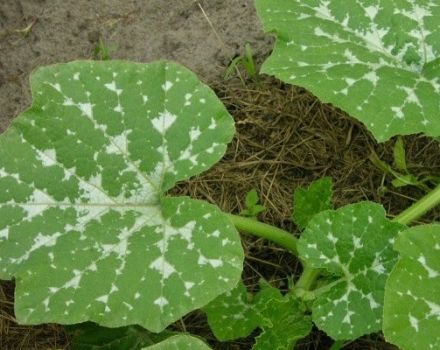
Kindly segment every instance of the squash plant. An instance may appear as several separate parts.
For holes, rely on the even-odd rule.
[[[440,185],[391,221],[378,203],[362,202],[335,209],[331,208],[331,179],[325,178],[295,192],[292,219],[303,232],[298,240],[290,233],[248,217],[223,213],[214,205],[190,198],[169,196],[168,191],[178,182],[207,170],[221,158],[234,132],[233,120],[213,92],[185,68],[175,63],[161,61],[148,64],[114,61],[100,62],[79,61],[37,69],[31,76],[32,106],[16,118],[0,139],[0,278],[16,280],[15,314],[23,325],[50,322],[69,324],[91,321],[106,327],[126,327],[115,333],[128,340],[122,348],[177,349],[204,349],[208,346],[198,338],[162,332],[165,328],[192,310],[202,308],[216,337],[221,341],[243,337],[261,328],[253,349],[290,349],[311,331],[313,323],[338,342],[352,339],[383,330],[386,339],[406,350],[440,348],[440,224],[406,227],[440,202]],[[439,27],[440,6],[429,0],[359,0],[349,4],[341,0],[256,0],[257,10],[267,30],[277,33],[277,45],[261,71],[307,88],[323,100],[335,104],[366,124],[380,142],[393,136],[419,132],[440,137]],[[298,257],[304,266],[303,272],[286,295],[262,280],[258,292],[250,295],[241,281],[243,254],[237,229],[271,240]],[[150,338],[132,324],[163,335]]]
[[[361,0],[348,3],[342,0],[256,0],[256,6],[265,30],[276,34],[277,40],[273,53],[262,67],[262,72],[274,75],[283,81],[305,87],[322,100],[341,108],[365,124],[379,142],[394,136],[421,132],[437,138],[440,134],[440,64],[440,4],[426,0]],[[405,349],[434,349],[440,347],[440,295],[438,291],[440,284],[440,226],[435,224],[391,231],[392,223],[378,223],[380,209],[371,204],[360,203],[332,212],[324,212],[312,218],[299,242],[299,253],[306,267],[297,284],[310,289],[319,274],[318,268],[342,277],[313,292],[312,316],[316,325],[335,339],[350,339],[382,329],[387,340]],[[397,224],[409,224],[440,201],[440,185],[393,220]],[[369,206],[372,214],[363,215]]]

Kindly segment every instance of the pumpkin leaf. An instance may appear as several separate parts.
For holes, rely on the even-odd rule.
[[[385,290],[383,331],[387,340],[403,350],[434,349],[440,348],[440,293],[440,225],[432,224],[413,227],[403,232],[396,239],[395,248],[400,254],[399,259],[392,271],[387,281]]]
[[[393,249],[394,237],[406,226],[386,220],[384,208],[377,204],[369,202],[362,202],[353,205],[349,205],[336,210],[330,210],[322,212],[314,216],[300,238],[298,245],[299,256],[311,267],[325,270],[337,278],[323,289],[323,293],[318,293],[312,307],[313,322],[335,340],[347,340],[352,339],[381,330],[384,292],[385,282],[389,272],[396,262],[397,254]]]
[[[21,324],[33,324],[51,322],[68,324],[92,321],[109,328],[137,324],[153,332],[159,332],[190,311],[199,308],[236,285],[242,270],[243,253],[238,233],[215,205],[185,197],[171,197],[165,193],[178,182],[208,169],[221,158],[234,132],[233,120],[211,89],[201,83],[194,74],[178,64],[163,62],[141,64],[119,61],[96,62],[78,61],[39,69],[31,77],[33,100],[32,107],[20,115],[0,138],[0,279],[16,279],[15,314]]]
[[[252,350],[264,350],[268,349],[281,350],[289,350],[293,348],[297,341],[307,336],[312,331],[312,322],[310,316],[305,315],[306,309],[296,297],[292,295],[287,295],[282,298],[271,298],[266,301],[265,305],[261,309],[262,318],[267,320],[268,325],[262,327],[262,331],[256,340]]]
[[[254,295],[248,293],[244,285],[241,281],[235,289],[217,298],[203,309],[208,317],[208,322],[215,336],[222,341],[231,340],[248,336],[258,327],[262,330],[252,349],[257,350],[273,349],[278,350],[290,350],[298,340],[308,335],[312,327],[311,318],[305,315],[305,309],[299,300],[292,295],[283,296],[277,288],[271,287],[266,281],[260,281],[260,291]]]
[[[137,326],[133,326],[114,328],[110,328],[102,327],[90,322],[80,324],[66,327],[71,337],[69,349],[74,350],[139,350],[148,345],[152,345],[170,336],[175,335],[175,333],[165,331],[159,334],[155,334],[147,331]]]
[[[440,27],[438,23],[440,8],[437,2],[425,0],[359,0],[348,3],[344,0],[256,0],[257,11],[267,32],[275,32],[277,37],[276,45],[272,54],[262,67],[262,73],[273,75],[285,82],[305,87],[324,102],[332,103],[364,123],[379,141],[386,141],[394,135],[412,134],[422,132],[430,136],[440,136],[440,79]]]
[[[211,349],[208,345],[198,338],[184,334],[173,336],[157,344],[143,348],[142,350],[209,350]]]
[[[313,216],[322,211],[327,210],[332,208],[331,202],[332,196],[332,179],[329,177],[324,177],[311,183],[308,188],[297,188],[294,193],[293,207],[294,206],[292,217],[296,225],[302,229],[304,229]]]
[[[216,338],[221,341],[226,341],[249,336],[261,323],[261,319],[256,307],[254,307],[253,297],[247,291],[246,287],[241,280],[234,289],[218,297],[208,304],[203,309],[207,315],[209,325]]]

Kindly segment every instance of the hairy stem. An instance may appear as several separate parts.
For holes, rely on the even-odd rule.
[[[297,257],[297,238],[293,234],[281,229],[268,224],[263,223],[256,220],[236,215],[230,214],[226,214],[235,227],[239,230],[253,235],[259,237],[269,240],[275,243],[284,248],[292,253]]]

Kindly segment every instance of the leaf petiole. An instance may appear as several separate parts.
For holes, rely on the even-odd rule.
[[[269,240],[277,244],[297,256],[297,238],[293,234],[289,232],[265,223],[260,222],[253,219],[240,216],[232,214],[226,214],[234,226],[239,230],[253,235],[259,237]]]
[[[440,184],[432,190],[423,197],[406,209],[394,218],[393,221],[398,222],[404,224],[408,224],[416,220],[425,214],[436,206],[440,203]]]

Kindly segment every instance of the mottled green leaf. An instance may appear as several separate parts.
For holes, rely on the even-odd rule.
[[[70,335],[69,350],[138,350],[148,345],[152,345],[175,334],[175,333],[165,331],[158,334],[151,333],[137,326],[133,326],[114,328],[108,328],[99,326],[90,322],[66,327]]]
[[[384,141],[395,135],[411,134],[421,132],[433,136],[440,136],[440,57],[440,5],[437,1],[425,0],[360,0],[348,2],[344,0],[256,0],[257,9],[266,31],[276,31],[277,41],[274,51],[262,68],[262,72],[273,75],[286,82],[305,87],[322,100],[334,104],[364,123],[379,141]]]
[[[312,324],[310,316],[305,316],[305,309],[297,298],[289,294],[282,299],[276,298],[269,299],[265,304],[260,306],[262,316],[270,325],[263,327],[260,335],[256,338],[256,342],[252,349],[255,350],[292,350],[297,341],[307,336],[312,331]]]
[[[331,202],[332,194],[332,180],[328,177],[324,177],[311,183],[308,188],[297,188],[294,193],[293,207],[294,205],[293,214],[293,219],[296,225],[302,229],[304,229],[313,216],[322,211],[332,208]]]
[[[31,77],[33,106],[20,115],[0,138],[0,279],[16,278],[15,312],[19,323],[33,324],[46,322],[77,323],[89,320],[110,327],[138,324],[151,331],[158,332],[190,311],[203,306],[216,297],[235,286],[241,275],[243,254],[238,234],[218,208],[205,202],[183,197],[171,197],[165,194],[177,182],[206,170],[221,158],[234,132],[232,119],[211,89],[200,83],[194,74],[177,64],[164,62],[139,64],[122,61],[79,61],[38,69]]]
[[[207,313],[209,326],[218,340],[223,341],[246,337],[251,334],[254,329],[258,327],[261,321],[260,316],[254,306],[253,297],[248,293],[245,285],[240,281],[236,288],[218,297],[202,309]]]
[[[219,297],[205,307],[204,310],[207,314],[209,324],[215,336],[222,341],[231,340],[248,336],[258,327],[262,330],[252,350],[264,350],[268,349],[283,350],[291,349],[296,341],[306,336],[310,331],[312,326],[310,317],[305,315],[305,309],[297,298],[291,295],[283,296],[277,288],[273,288],[266,282],[262,281],[260,291],[254,295],[249,294],[242,282],[233,290]]]
[[[400,234],[395,243],[395,248],[400,254],[399,259],[392,271],[387,281],[385,290],[383,331],[387,340],[399,346],[402,350],[439,349],[440,345],[440,225],[424,225],[411,228]]]
[[[379,205],[369,202],[362,202],[353,205],[349,205],[337,210],[321,212],[312,219],[298,242],[298,249],[300,257],[311,267],[325,269],[338,278],[330,286],[326,286],[323,294],[319,293],[312,307],[313,320],[318,327],[323,330],[334,339],[341,340],[355,339],[363,335],[381,330],[384,290],[385,282],[389,272],[396,262],[397,254],[393,249],[394,236],[406,226],[386,220],[384,208]]]
[[[188,335],[183,334],[179,335],[173,336],[159,343],[142,349],[143,350],[210,350],[211,348],[205,343],[201,340],[195,337]]]

